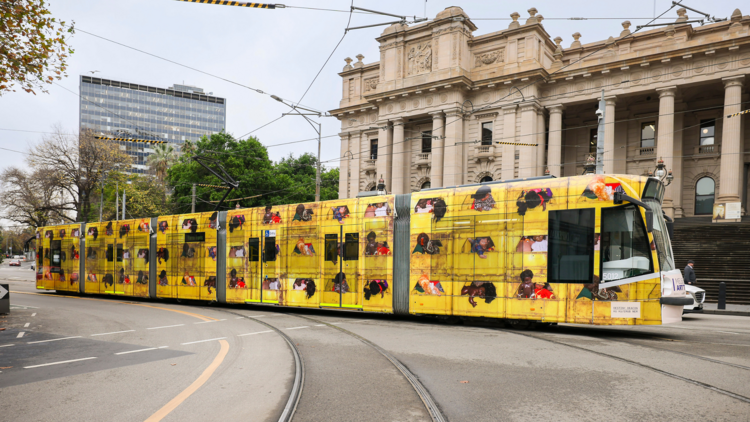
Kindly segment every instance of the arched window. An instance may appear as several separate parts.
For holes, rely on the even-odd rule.
[[[427,181],[422,184],[421,189],[427,189],[431,188],[431,182],[429,181]]]
[[[484,176],[480,181],[480,183],[490,182],[493,181],[493,178],[489,176]]]
[[[695,207],[695,215],[711,215],[713,211],[713,207],[715,198],[715,181],[710,177],[702,177],[696,184]]]

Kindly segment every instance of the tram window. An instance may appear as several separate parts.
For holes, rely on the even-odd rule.
[[[107,263],[108,262],[113,262],[114,258],[114,252],[113,245],[107,245],[106,256]]]
[[[622,207],[602,209],[602,227],[600,252],[602,267],[603,281],[611,281],[646,274],[653,272],[650,244],[644,223],[641,217],[640,210],[633,204]]]
[[[260,242],[259,238],[255,237],[256,238],[249,238],[248,245],[249,251],[248,256],[249,262],[255,262],[259,261],[260,249]]]
[[[123,245],[119,244],[117,246],[117,262],[122,262],[123,260]]]
[[[549,211],[548,263],[549,272],[548,281],[556,283],[588,283],[593,281],[594,247],[595,219],[595,209],[581,209],[577,210]]]
[[[59,267],[61,264],[61,241],[57,240],[57,241],[54,240],[49,243],[51,244],[50,249],[50,257],[51,261],[50,265],[52,266]]]
[[[345,236],[344,260],[358,260],[359,256],[359,233],[346,233]]]
[[[337,254],[338,242],[338,235],[334,234],[325,234],[325,261],[335,262],[337,260],[338,252]]]
[[[276,261],[276,237],[266,237],[264,247],[264,262]]]

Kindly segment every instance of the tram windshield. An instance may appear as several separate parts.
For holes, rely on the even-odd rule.
[[[600,250],[603,277],[603,281],[612,281],[652,273],[653,269],[650,247],[646,230],[640,211],[636,206],[632,204],[620,207],[602,209],[602,222],[601,227]]]
[[[653,211],[654,219],[653,235],[659,261],[659,265],[660,271],[667,271],[672,270],[675,268],[671,245],[668,232],[660,203],[653,199],[646,199],[645,201]]]

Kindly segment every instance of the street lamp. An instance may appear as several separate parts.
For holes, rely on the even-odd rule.
[[[282,116],[289,115],[302,116],[318,134],[318,148],[316,172],[316,186],[315,201],[320,202],[320,191],[321,181],[320,177],[321,163],[321,140],[322,124],[314,122],[306,116],[311,115],[322,117],[322,113],[314,110],[287,103],[281,98],[271,94],[271,98],[286,105],[296,112],[294,113],[282,113]],[[308,113],[301,112],[300,110],[306,111]],[[317,129],[315,128],[315,124],[317,124]]]
[[[667,171],[663,160],[660,156],[660,159],[658,160],[656,168],[653,175],[663,183],[666,180],[665,186],[669,186],[674,178],[673,174],[671,169]]]
[[[589,174],[595,174],[596,172],[596,158],[591,154],[590,153],[586,159],[584,166],[584,175]]]

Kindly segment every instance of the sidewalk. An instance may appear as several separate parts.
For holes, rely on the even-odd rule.
[[[740,316],[750,316],[750,305],[726,304],[726,310],[717,310],[717,303],[704,303],[704,313],[707,314],[733,315]]]

